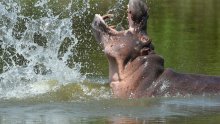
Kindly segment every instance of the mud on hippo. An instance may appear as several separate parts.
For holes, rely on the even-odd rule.
[[[128,6],[127,12],[129,27],[129,29],[121,31],[118,31],[106,24],[105,19],[109,18],[113,15],[108,14],[103,16],[96,14],[92,23],[92,27],[94,36],[102,48],[104,52],[107,57],[109,64],[109,79],[112,90],[115,97],[124,98],[138,98],[142,97],[163,96],[168,95],[173,96],[178,94],[183,95],[192,94],[197,95],[205,93],[212,94],[220,93],[220,76],[210,76],[195,74],[184,74],[178,73],[170,69],[164,68],[164,59],[160,56],[155,53],[151,40],[148,35],[147,31],[148,9],[146,3],[141,0],[130,0]]]

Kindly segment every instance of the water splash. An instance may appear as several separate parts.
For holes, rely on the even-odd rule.
[[[74,82],[79,82],[85,78],[80,72],[81,64],[80,62],[74,62],[74,68],[68,68],[68,62],[69,56],[76,54],[74,47],[77,44],[78,40],[72,33],[72,22],[71,18],[73,15],[68,18],[60,18],[60,15],[53,15],[52,10],[48,6],[49,0],[41,0],[36,2],[33,6],[44,8],[42,11],[47,10],[47,15],[42,17],[36,18],[26,16],[22,14],[21,3],[15,0],[10,0],[8,1],[0,2],[0,71],[0,98],[4,97],[8,98],[13,97],[20,97],[19,95],[25,96],[25,94],[32,95],[43,93],[55,88],[48,83],[52,80],[61,85],[65,85],[65,83]],[[66,9],[66,10],[71,9],[71,1]],[[47,85],[41,85],[43,81]],[[82,9],[78,10],[82,12]],[[39,88],[36,90],[37,86]]]

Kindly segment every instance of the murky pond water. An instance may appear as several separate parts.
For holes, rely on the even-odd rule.
[[[127,23],[126,18],[126,6],[128,1],[122,0],[53,0],[0,0],[0,124],[43,124],[52,123],[56,124],[91,123],[172,123],[196,123],[200,124],[204,123],[216,123],[220,122],[220,95],[212,96],[208,95],[196,96],[182,96],[163,98],[125,99],[116,99],[112,98],[111,91],[108,85],[108,64],[106,59],[93,37],[91,33],[91,23],[95,13],[105,14],[114,12],[115,16],[111,23],[117,26],[117,28],[126,27]],[[209,0],[205,1],[197,0],[148,0],[150,16],[148,24],[148,31],[150,36],[153,40],[157,53],[163,56],[165,60],[165,66],[170,67],[179,72],[190,73],[198,73],[212,75],[220,75],[220,0]]]

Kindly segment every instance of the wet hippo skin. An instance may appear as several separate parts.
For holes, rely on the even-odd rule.
[[[127,9],[128,16],[129,30],[117,31],[111,26],[109,26],[105,23],[105,19],[113,17],[110,14],[102,16],[96,14],[92,23],[93,33],[98,43],[99,43],[108,59],[109,65],[109,75],[110,85],[112,89],[113,93],[115,97],[124,98],[133,98],[159,96],[163,96],[168,95],[172,96],[179,95],[185,95],[192,94],[197,95],[205,93],[209,94],[213,94],[220,93],[220,76],[210,76],[195,74],[184,74],[178,73],[170,69],[164,69],[164,60],[161,56],[157,55],[154,51],[154,47],[147,33],[147,28],[148,10],[147,6],[145,2],[141,0],[130,0],[128,6],[128,11]]]

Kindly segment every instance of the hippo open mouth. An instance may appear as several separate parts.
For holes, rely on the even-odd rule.
[[[134,26],[134,21],[132,24],[132,19],[128,17],[129,27],[131,27],[127,30],[117,31],[118,30],[114,29],[114,26],[108,26],[108,25],[105,21],[105,20],[113,17],[115,15],[111,14],[107,14],[102,16],[99,14],[95,14],[94,21],[93,19],[92,26],[93,32],[96,39],[100,44],[101,46],[106,47],[104,46],[103,46],[105,41],[107,41],[102,38],[106,38],[108,36],[124,36],[128,33],[136,34],[137,38],[138,38],[136,42],[137,44],[141,45],[141,49],[139,49],[140,53],[141,56],[151,54],[155,53],[154,52],[154,47],[151,41],[147,35],[146,30],[146,29],[139,28],[138,26],[140,26],[144,25],[144,28],[146,24],[138,25]],[[132,13],[128,12],[128,16]],[[142,24],[144,22],[142,21],[141,21]],[[147,21],[145,20],[143,21],[145,22]],[[143,18],[146,19],[146,18],[147,17]],[[139,33],[138,31],[139,29]]]

